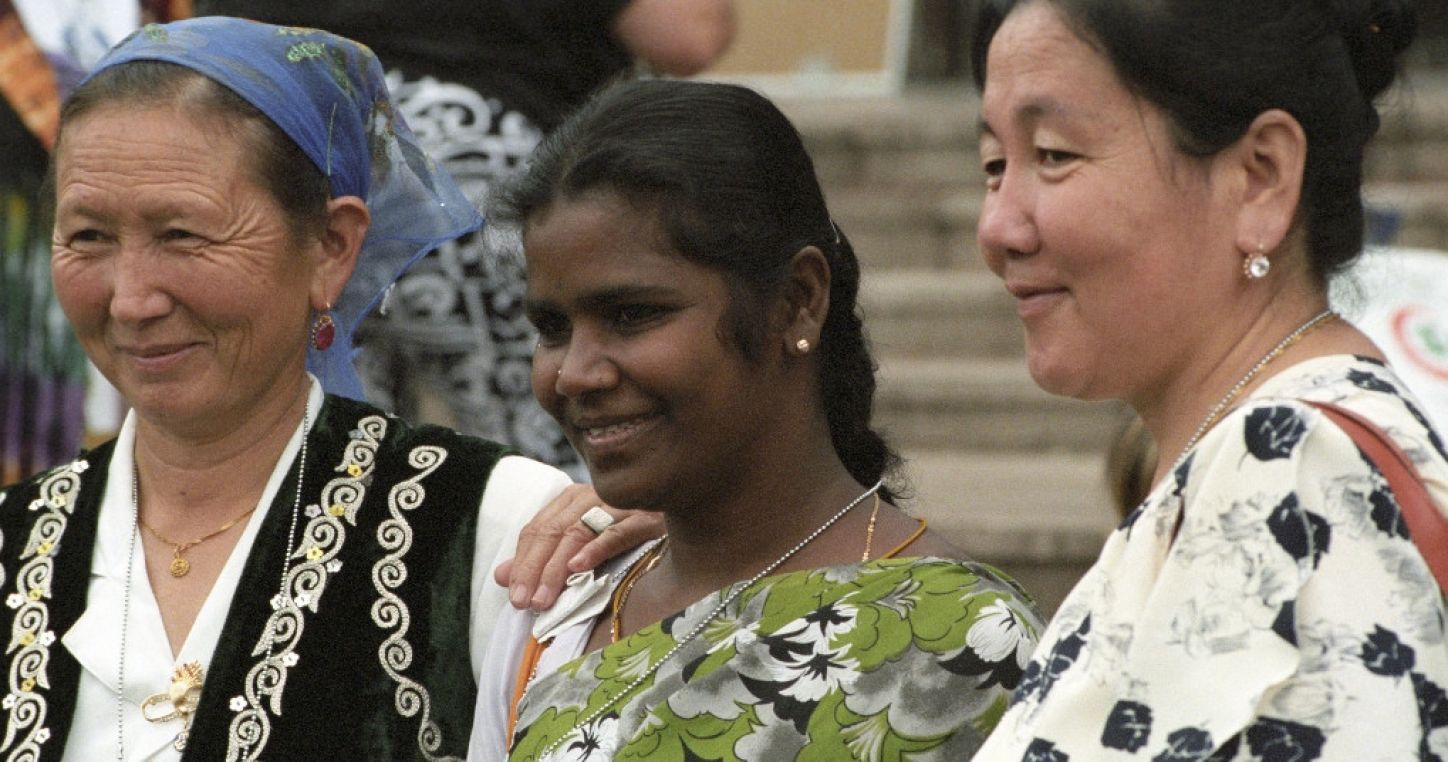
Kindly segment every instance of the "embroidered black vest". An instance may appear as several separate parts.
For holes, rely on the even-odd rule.
[[[296,467],[290,468],[250,552],[210,665],[183,760],[321,759],[418,760],[465,758],[476,692],[469,661],[470,587],[478,508],[488,476],[506,448],[435,427],[412,427],[363,403],[329,396],[307,441],[305,480],[286,581],[281,580],[296,487]],[[81,667],[58,641],[84,611],[99,512],[113,445],[107,444],[62,467],[0,492],[0,581],[8,679],[0,706],[7,728],[0,740],[0,759],[60,760],[71,723]]]

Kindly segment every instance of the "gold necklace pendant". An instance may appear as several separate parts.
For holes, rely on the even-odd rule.
[[[168,566],[169,573],[175,578],[185,577],[191,569],[191,563],[183,557],[184,552],[195,546],[221,534],[232,528],[245,518],[254,512],[254,506],[235,518],[227,522],[215,531],[194,540],[178,542],[163,535],[140,518],[137,512],[137,523],[159,541],[173,548],[173,557]]]

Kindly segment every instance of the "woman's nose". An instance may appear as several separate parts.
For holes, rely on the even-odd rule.
[[[1007,176],[1002,178],[1000,185],[987,194],[983,202],[977,228],[977,237],[980,250],[990,268],[997,272],[1007,257],[1034,253],[1040,245],[1039,229],[1036,222],[1034,203],[1023,180]]]
[[[607,344],[591,336],[589,331],[575,329],[557,368],[554,386],[557,393],[566,397],[574,398],[611,388],[619,382],[619,370],[608,350]]]
[[[172,300],[167,290],[167,276],[158,254],[138,245],[122,245],[113,262],[113,286],[110,304],[110,313],[112,318],[123,323],[136,324],[167,314],[172,308]],[[215,284],[215,288],[225,288],[225,284]]]

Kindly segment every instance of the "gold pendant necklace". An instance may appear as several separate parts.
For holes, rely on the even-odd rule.
[[[191,548],[223,533],[254,512],[255,505],[238,516],[230,520],[214,531],[195,540],[180,542],[168,538],[160,533],[142,519],[138,520],[140,525],[155,538],[173,549],[173,557],[169,565],[168,571],[173,577],[180,578],[185,576],[189,573],[191,566],[190,562],[184,557],[184,553]]]
[[[254,511],[253,507],[216,531],[190,543],[174,543],[141,521],[139,507],[139,472],[133,463],[130,495],[133,524],[130,532],[124,581],[117,665],[117,678],[114,693],[116,709],[116,760],[125,762],[125,719],[127,711],[125,693],[129,619],[133,569],[137,539],[140,535],[139,527],[144,527],[161,541],[173,547],[174,554],[170,569],[172,576],[180,577],[189,572],[190,563],[180,556],[188,548],[227,530]],[[166,694],[153,694],[142,704],[142,717],[151,722],[161,722],[179,717],[186,723],[173,741],[172,747],[183,752],[188,742],[190,715],[196,711],[204,672],[199,662],[189,662],[178,667],[173,674],[171,685]],[[307,441],[313,419],[312,405],[309,397],[303,412],[297,468],[297,477],[281,577],[283,590],[289,573],[293,545],[305,481],[308,448]],[[171,714],[153,718],[147,713],[147,707],[165,699],[172,700],[173,710]],[[266,660],[273,659],[269,642]]]

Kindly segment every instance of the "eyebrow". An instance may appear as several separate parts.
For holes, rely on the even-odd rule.
[[[579,301],[585,309],[597,309],[619,303],[644,299],[668,297],[676,293],[670,287],[657,285],[621,284],[590,292]],[[537,310],[558,310],[557,304],[551,300],[528,297],[525,301],[525,309],[530,311]]]

